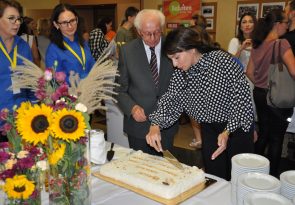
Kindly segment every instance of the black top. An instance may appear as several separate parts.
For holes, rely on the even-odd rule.
[[[196,121],[206,123],[218,123],[227,122],[226,129],[233,133],[237,128],[241,128],[245,131],[249,131],[253,122],[253,108],[250,93],[250,88],[245,76],[240,65],[227,53],[220,50],[203,54],[200,60],[187,71],[175,69],[167,91],[159,100],[157,106],[157,110],[149,116],[149,120],[153,123],[159,125],[161,129],[171,126],[179,117],[183,111],[194,118]]]
[[[295,55],[295,29],[293,30],[288,32],[281,37],[282,38],[283,38],[287,39],[290,44],[294,55]]]

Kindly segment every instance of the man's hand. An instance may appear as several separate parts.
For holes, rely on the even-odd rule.
[[[131,111],[132,116],[135,120],[135,121],[139,122],[143,122],[147,120],[147,118],[145,114],[144,109],[138,105],[137,105],[133,106],[133,107]]]
[[[219,147],[212,155],[211,158],[213,160],[217,158],[225,149],[226,151],[228,138],[229,137],[229,133],[227,131],[223,131],[220,135],[219,133],[218,140],[218,142],[217,143]]]
[[[163,150],[162,151],[161,140],[160,129],[158,125],[151,125],[150,128],[149,132],[146,136],[147,145],[148,143],[150,146],[155,148],[158,152],[162,152]]]

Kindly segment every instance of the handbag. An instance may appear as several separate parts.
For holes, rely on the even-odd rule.
[[[281,42],[282,41],[278,40],[274,43],[271,62],[268,75],[268,85],[267,100],[267,104],[272,107],[279,108],[290,108],[295,107],[295,81],[291,76],[289,73],[287,68],[282,61],[280,49],[281,49]],[[278,43],[279,52],[277,54],[276,51],[276,44]],[[276,60],[275,56],[278,56],[278,60]]]

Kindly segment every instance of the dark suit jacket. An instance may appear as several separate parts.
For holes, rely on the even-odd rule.
[[[120,77],[119,75],[117,81],[120,85],[117,90],[118,92],[117,101],[118,99],[118,105],[124,113],[124,130],[128,135],[144,139],[149,130],[150,124],[148,120],[145,122],[139,123],[134,120],[131,114],[132,107],[137,104],[143,108],[147,116],[155,110],[157,101],[164,93],[167,89],[174,69],[170,60],[163,54],[161,54],[160,65],[159,84],[157,89],[155,85],[152,76],[150,67],[142,40],[138,38],[121,47],[120,51],[118,68]],[[162,130],[161,133],[162,138],[165,137],[174,137],[178,128],[178,123],[168,129]]]

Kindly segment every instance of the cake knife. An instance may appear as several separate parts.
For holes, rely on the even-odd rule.
[[[173,156],[169,150],[164,150],[163,153],[163,157],[166,159],[172,164],[179,169],[183,170],[184,169],[181,163]]]

